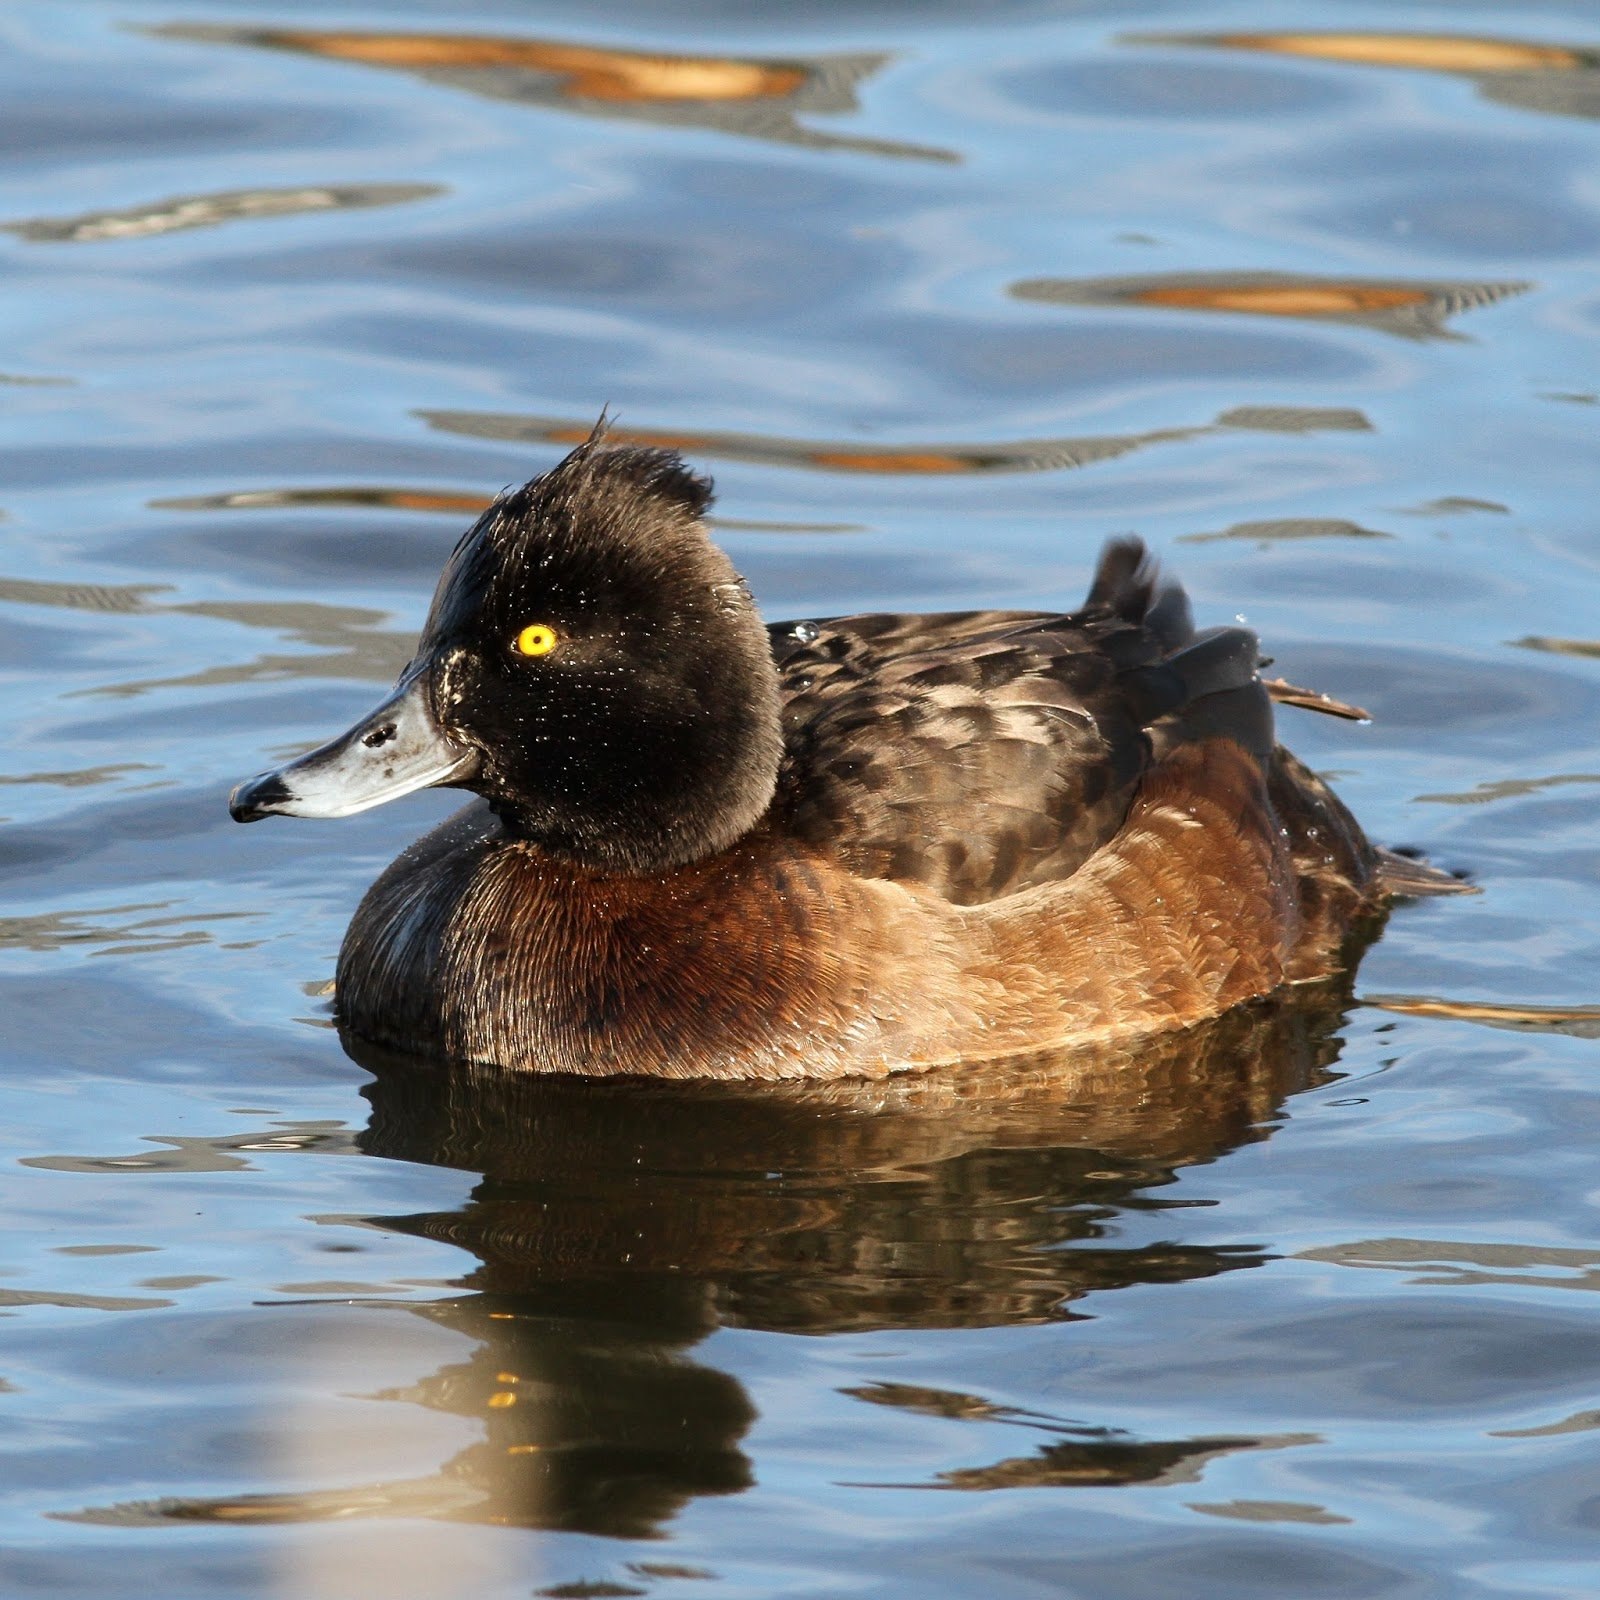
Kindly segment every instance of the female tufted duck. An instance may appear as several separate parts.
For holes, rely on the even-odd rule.
[[[1238,626],[1195,631],[1186,597],[1133,538],[1108,543],[1083,609],[1070,615],[999,612],[860,616],[763,627],[748,591],[703,524],[712,486],[667,450],[606,446],[599,431],[553,469],[498,500],[461,539],[445,568],[414,659],[388,700],[341,738],[234,791],[232,815],[344,816],[431,784],[468,788],[480,798],[403,853],[372,886],[348,929],[337,966],[337,1013],[347,1031],[406,1051],[524,1071],[687,1078],[844,1078],[1122,1041],[1184,1025],[1339,967],[1345,937],[1389,896],[1458,889],[1453,878],[1372,848],[1337,797],[1277,743],[1255,635]]]

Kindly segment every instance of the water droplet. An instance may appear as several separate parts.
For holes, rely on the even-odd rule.
[[[820,629],[814,622],[805,621],[796,623],[791,627],[791,638],[798,643],[805,645],[813,644],[820,636]]]

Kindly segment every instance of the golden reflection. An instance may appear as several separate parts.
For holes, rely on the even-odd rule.
[[[1528,291],[1533,285],[1522,281],[1488,282],[1377,280],[1321,277],[1277,272],[1252,271],[1172,274],[1086,279],[1031,279],[1012,283],[1009,293],[1023,301],[1101,307],[1140,307],[1344,322],[1415,340],[1462,337],[1447,327],[1449,317]]]
[[[640,428],[617,424],[610,428],[607,436],[618,443],[641,444],[751,464],[877,475],[945,475],[1069,469],[1120,456],[1150,444],[1191,438],[1211,430],[1206,427],[1160,429],[1137,435],[998,442],[991,444],[919,444],[907,446],[802,440],[767,435]],[[415,414],[438,431],[492,440],[570,445],[584,442],[593,430],[590,422],[516,414],[426,410]]]
[[[356,1141],[365,1155],[465,1170],[478,1176],[470,1196],[450,1210],[319,1220],[449,1243],[472,1259],[450,1295],[339,1309],[341,1319],[407,1314],[457,1336],[450,1360],[366,1397],[468,1421],[478,1437],[427,1474],[337,1485],[311,1470],[320,1458],[315,1414],[305,1416],[292,1453],[304,1491],[153,1500],[74,1513],[97,1522],[304,1521],[404,1515],[635,1538],[654,1537],[695,1497],[739,1493],[755,1479],[746,1439],[757,1414],[741,1383],[695,1349],[721,1326],[804,1334],[988,1327],[1081,1319],[1086,1298],[1130,1285],[1177,1284],[1253,1267],[1271,1258],[1260,1244],[1125,1243],[1114,1228],[1121,1209],[1158,1210],[1175,1173],[1267,1135],[1286,1095],[1329,1080],[1349,989],[1346,981],[1294,992],[1134,1050],[1090,1052],[872,1082],[752,1086],[546,1079],[404,1060],[345,1041],[370,1072],[371,1121]],[[941,1474],[924,1487],[987,1490],[1189,1481],[1219,1454],[1307,1443],[1301,1434],[1144,1439],[1112,1426],[1023,1412],[976,1394],[866,1381],[843,1391],[864,1405],[914,1410],[966,1429],[990,1465]],[[348,1325],[346,1342],[371,1340],[370,1325]]]
[[[1363,1004],[1399,1014],[1464,1021],[1516,1031],[1551,1032],[1589,1038],[1600,1038],[1600,1006],[1525,1005],[1470,1001],[1426,996],[1382,994],[1363,997]]]
[[[235,491],[197,496],[165,498],[146,502],[151,509],[181,511],[249,510],[304,507],[379,507],[410,512],[477,515],[493,504],[494,497],[484,494],[374,486],[352,486],[304,489],[288,488]],[[726,531],[783,534],[844,534],[870,531],[863,524],[757,520],[707,517],[709,525]]]
[[[1136,434],[968,443],[919,443],[900,446],[809,440],[735,432],[695,432],[612,425],[607,436],[618,443],[641,444],[755,465],[862,474],[909,476],[973,475],[1077,469],[1154,445],[1191,440],[1225,431],[1305,432],[1367,430],[1371,426],[1360,412],[1340,408],[1246,407],[1227,411],[1210,423],[1158,429]],[[505,442],[570,445],[584,442],[592,431],[593,422],[510,413],[425,410],[414,413],[431,427],[447,433]]]
[[[382,508],[414,512],[477,515],[493,503],[493,497],[479,493],[383,486],[332,486],[312,488],[284,488],[236,491],[204,495],[156,499],[148,502],[149,509],[187,511],[242,510],[305,507]]]
[[[697,56],[550,39],[446,33],[367,32],[174,24],[146,30],[155,36],[184,41],[264,47],[372,67],[411,72],[432,82],[494,98],[589,114],[712,128],[740,135],[820,148],[943,162],[959,160],[953,151],[905,142],[822,132],[797,120],[801,114],[841,114],[858,110],[855,87],[891,59],[885,54],[841,54],[784,58]]]
[[[434,68],[507,68],[555,74],[562,79],[563,92],[578,97],[625,102],[668,100],[741,100],[790,96],[807,81],[804,67],[740,60],[672,56],[540,40],[435,34],[320,32],[284,29],[260,32],[255,41],[284,49],[370,65],[415,70]]]
[[[1127,38],[1130,43],[1187,44],[1256,51],[1348,64],[1467,74],[1538,71],[1565,71],[1591,69],[1597,61],[1595,52],[1555,45],[1464,35],[1332,31],[1328,32],[1245,32],[1187,35],[1138,35]]]
[[[1471,78],[1487,98],[1524,109],[1560,115],[1600,116],[1600,50],[1545,42],[1459,34],[1361,31],[1251,32],[1125,35],[1122,43],[1241,50],[1344,65],[1442,73]]]

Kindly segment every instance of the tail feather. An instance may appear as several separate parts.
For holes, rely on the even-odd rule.
[[[1160,582],[1145,618],[1146,626],[1166,650],[1173,650],[1193,639],[1195,632],[1190,601],[1181,583],[1177,579],[1165,578]]]
[[[1084,609],[1105,611],[1131,622],[1141,621],[1150,609],[1158,576],[1156,563],[1142,540],[1136,536],[1125,535],[1108,540],[1102,549]]]
[[[1377,851],[1377,881],[1380,892],[1387,895],[1406,898],[1474,894],[1482,892],[1477,887],[1423,860],[1379,847]]]
[[[1166,653],[1178,648],[1194,637],[1192,613],[1186,592],[1178,580],[1164,576],[1156,559],[1138,536],[1127,535],[1107,540],[1098,561],[1095,575],[1083,609],[1108,613],[1130,623],[1141,624]]]
[[[1127,535],[1106,542],[1084,610],[1118,618],[1140,629],[1142,661],[1127,667],[1121,679],[1145,725],[1176,715],[1181,738],[1231,737],[1266,758],[1274,746],[1271,704],[1258,679],[1259,643],[1253,631],[1235,626],[1195,631],[1187,594],[1176,580],[1163,577],[1157,563],[1141,539]],[[1159,656],[1153,662],[1146,653],[1152,644]]]

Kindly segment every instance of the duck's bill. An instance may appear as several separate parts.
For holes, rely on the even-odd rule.
[[[348,732],[289,764],[257,776],[235,788],[228,806],[235,821],[251,822],[273,814],[315,818],[338,818],[354,814],[426,787],[468,783],[478,770],[478,754],[446,737],[433,716],[426,673],[418,672],[404,679],[394,694]]]

